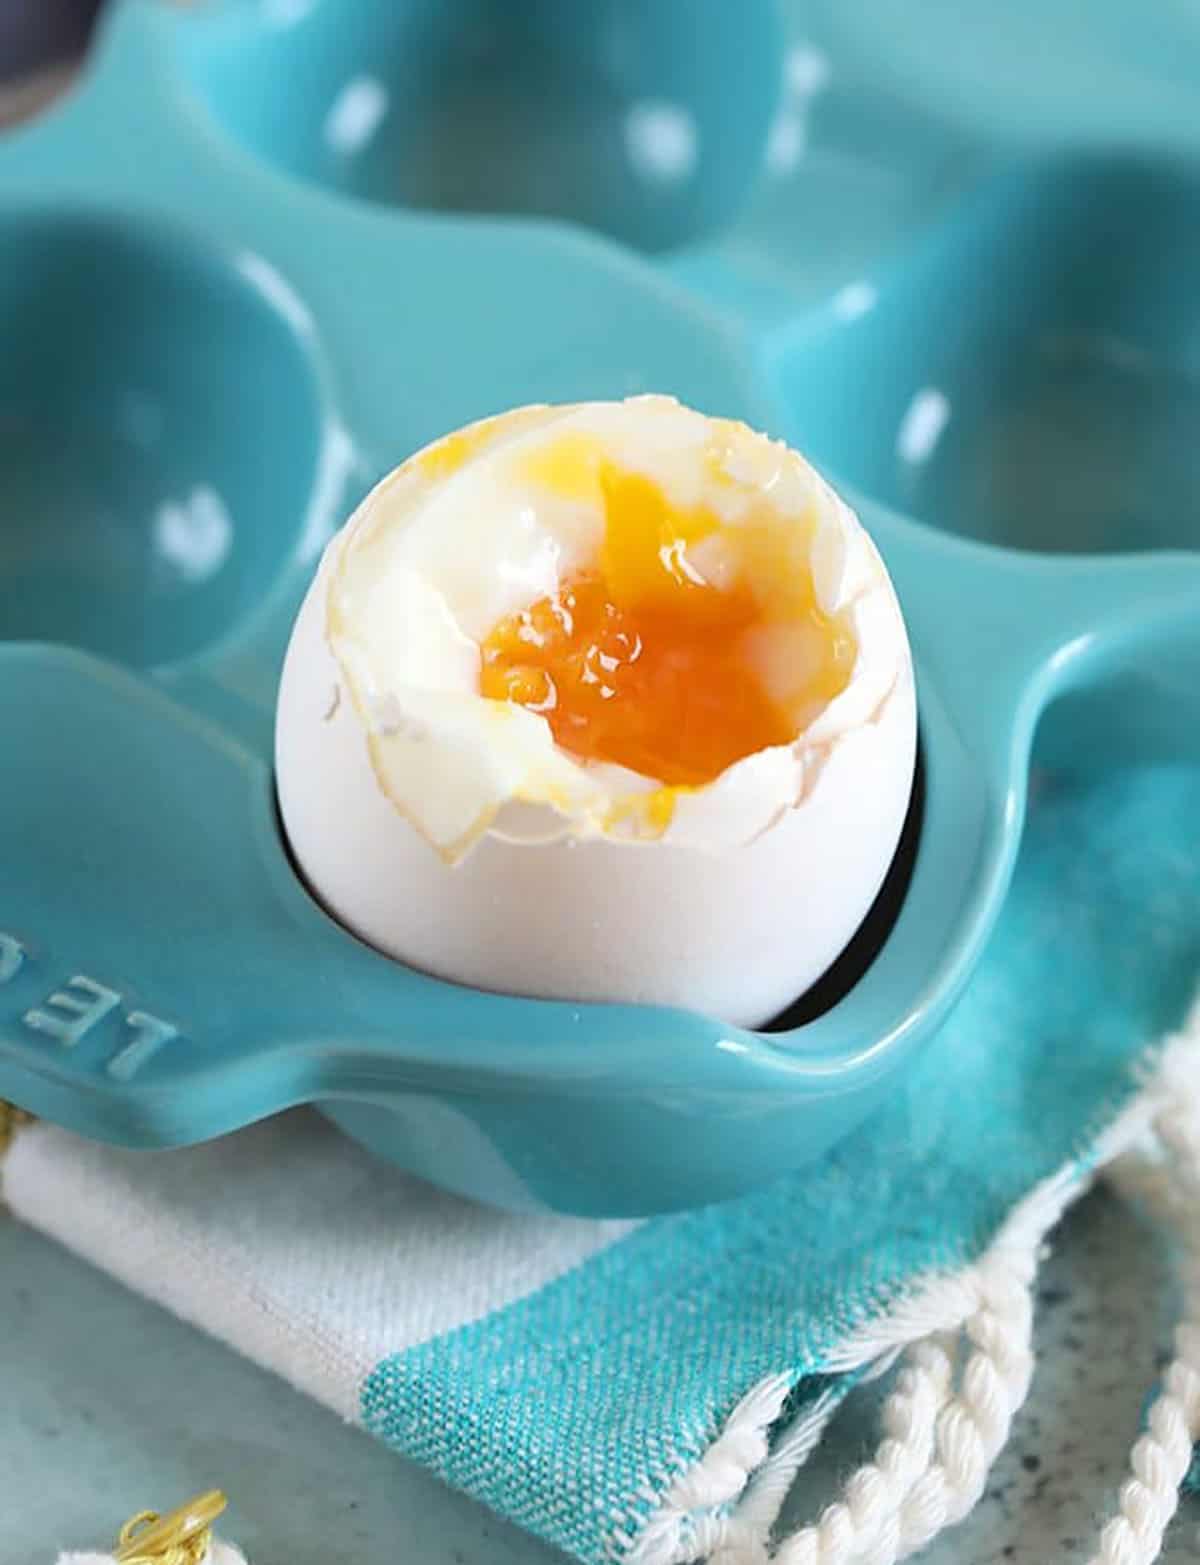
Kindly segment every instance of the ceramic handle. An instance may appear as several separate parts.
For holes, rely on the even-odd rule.
[[[875,1057],[928,1034],[947,1014],[983,948],[1004,897],[1021,835],[1034,725],[1050,702],[1058,708],[1042,731],[1048,764],[1111,764],[1124,753],[1140,758],[1196,754],[1200,681],[1200,554],[1083,558],[1032,556],[984,548],[871,514],[864,506],[864,518],[882,547],[905,611],[915,652],[927,787],[914,873],[895,927],[871,967],[843,1002],[803,1030],[804,1045],[831,1053],[867,1073]]]
[[[996,780],[1023,766],[1034,723],[1049,702],[1075,689],[1100,683],[1118,669],[1154,674],[1190,666],[1200,674],[1200,554],[1187,552],[1079,557],[1036,555],[984,547],[886,519],[865,517],[880,541],[907,617],[918,665],[927,671],[965,743]],[[1193,700],[1194,680],[1176,688],[1183,712]]]
[[[266,1048],[303,1033],[307,1018],[329,1019],[322,1000],[324,965],[311,954],[325,923],[290,876],[274,827],[268,772],[247,753],[136,678],[96,658],[61,647],[12,644],[0,647],[0,722],[6,762],[0,772],[0,1094],[96,1134],[117,1135],[112,1109],[122,1097],[151,1096],[177,1063],[202,1076],[253,1041]]]

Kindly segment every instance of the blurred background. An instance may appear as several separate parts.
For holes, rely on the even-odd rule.
[[[86,45],[102,0],[0,0],[0,124],[14,123],[34,113],[66,87]]]

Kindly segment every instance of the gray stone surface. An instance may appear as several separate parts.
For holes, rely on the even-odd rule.
[[[195,1489],[221,1483],[235,1498],[228,1529],[258,1565],[550,1565],[560,1557],[498,1522],[252,1366],[101,1277],[39,1237],[0,1217],[0,1565],[50,1565],[56,1548],[97,1545],[134,1509],[173,1504]],[[1070,1216],[1042,1273],[1038,1329],[1041,1359],[1033,1394],[977,1513],[923,1556],[931,1565],[1082,1565],[1115,1495],[1146,1392],[1168,1339],[1171,1301],[1167,1265],[1157,1238],[1111,1198],[1100,1193]],[[789,1505],[794,1521],[812,1514],[871,1446],[871,1408],[863,1404],[847,1408]],[[1198,1502],[1187,1501],[1173,1529],[1165,1561],[1178,1565],[1197,1558]]]

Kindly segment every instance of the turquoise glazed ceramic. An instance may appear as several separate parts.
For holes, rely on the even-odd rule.
[[[609,1215],[650,1212],[734,1196],[828,1148],[875,1103],[958,997],[1001,905],[1019,842],[1033,737],[1054,766],[1101,767],[1200,750],[1200,136],[1189,86],[1200,72],[1200,31],[1183,6],[1165,8],[1152,37],[1124,5],[1096,5],[1082,49],[1066,3],[1015,5],[997,30],[944,2],[912,14],[890,3],[496,0],[214,0],[188,9],[130,0],[111,9],[86,80],[54,113],[0,142],[0,482],[0,1095],[92,1136],[145,1147],[204,1139],[307,1100],[382,1155],[449,1188],[499,1204]],[[437,983],[363,947],[316,908],[293,872],[274,811],[270,758],[275,681],[292,619],[323,544],[372,480],[437,433],[518,402],[617,396],[652,388],[782,435],[814,458],[855,503],[886,557],[911,626],[921,702],[922,776],[900,861],[853,949],[776,1027],[752,1034],[699,1014],[514,1000]]]

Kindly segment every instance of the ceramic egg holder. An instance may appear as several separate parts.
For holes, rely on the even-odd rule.
[[[374,1150],[443,1186],[499,1204],[609,1215],[652,1212],[736,1195],[824,1150],[866,1114],[956,1000],[1000,907],[1020,839],[1033,730],[1052,765],[1195,752],[1200,684],[1200,455],[1200,181],[1178,152],[1193,132],[1181,101],[1172,152],[1094,153],[1054,94],[1019,147],[996,129],[998,92],[960,95],[938,116],[873,77],[861,36],[850,67],[800,34],[803,19],[767,3],[534,5],[218,0],[191,8],[131,0],[113,6],[85,83],[52,113],[0,143],[0,471],[0,1096],[91,1136],[141,1147],[197,1141],[309,1101]],[[510,999],[439,983],[368,950],[323,914],[296,878],[276,821],[270,758],[275,682],[291,622],[323,544],[375,477],[442,431],[519,402],[617,397],[652,388],[787,437],[846,492],[885,555],[907,616],[918,668],[923,780],[903,864],[846,961],[777,1028],[750,1033],[697,1013]],[[1120,121],[1120,60],[1109,60],[1108,129]]]

